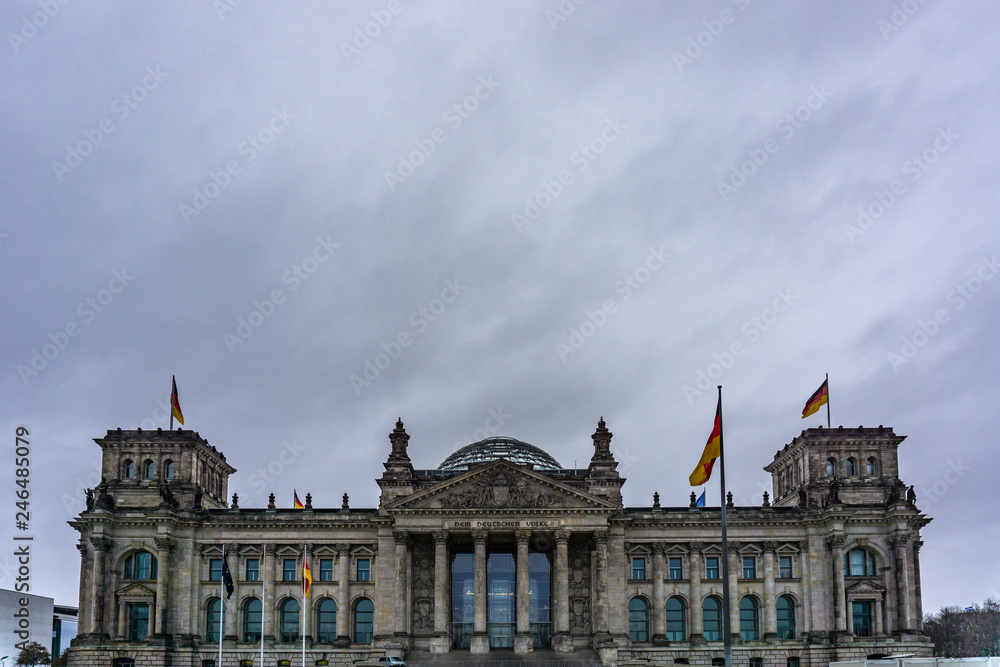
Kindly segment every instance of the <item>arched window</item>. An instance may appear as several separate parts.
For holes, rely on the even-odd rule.
[[[793,599],[789,596],[783,595],[777,598],[776,606],[777,626],[777,632],[780,639],[795,639],[795,608]]]
[[[126,459],[123,463],[123,471],[122,476],[126,479],[130,479],[134,478],[135,471],[134,470],[134,462],[130,459]]]
[[[152,479],[155,475],[155,463],[151,460],[146,460],[143,465],[143,478],[148,479]]]
[[[163,477],[166,479],[170,479],[174,478],[175,472],[175,465],[173,461],[168,459],[164,462],[163,467]]]
[[[668,641],[685,641],[686,637],[685,609],[684,604],[682,599],[678,597],[671,597],[667,600],[666,607],[666,637]]]
[[[876,559],[874,553],[862,548],[855,548],[844,554],[844,572],[845,576],[875,576],[877,571],[876,566]]]
[[[759,639],[759,612],[757,600],[750,596],[744,596],[740,601],[740,636],[747,641]]]
[[[648,641],[648,608],[645,600],[639,597],[633,597],[629,603],[629,629],[630,637],[633,642],[644,642]]]
[[[873,476],[876,474],[876,461],[874,457],[869,457],[866,462],[866,475]]]
[[[243,609],[243,642],[260,642],[262,613],[262,603],[260,599],[254,598],[245,601]]]
[[[327,598],[320,603],[317,609],[317,641],[324,642],[333,642],[336,638],[336,619],[337,609],[336,602],[332,599]]]
[[[718,641],[722,639],[722,628],[721,603],[718,598],[711,596],[706,598],[703,603],[703,636],[708,641]]]
[[[831,457],[827,459],[826,464],[826,475],[829,477],[834,477],[836,473],[836,463],[835,459]]]
[[[219,640],[219,634],[221,629],[222,615],[222,603],[220,598],[214,598],[208,601],[206,619],[206,628],[205,637],[207,642],[212,642],[217,643]]]
[[[371,643],[373,631],[373,615],[374,609],[373,604],[369,598],[362,598],[355,603],[354,612],[354,643],[365,644]]]
[[[123,575],[123,579],[154,580],[157,578],[157,558],[148,552],[140,551],[128,556],[125,561]]]
[[[848,476],[857,476],[857,465],[856,461],[853,457],[849,457],[846,462],[846,471]]]
[[[289,642],[294,641],[299,638],[299,604],[297,600],[293,599],[287,599],[281,605],[279,614],[280,630],[280,641],[285,642]]]

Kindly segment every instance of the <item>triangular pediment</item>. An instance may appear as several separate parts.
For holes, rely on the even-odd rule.
[[[116,593],[119,598],[132,600],[146,598],[150,598],[154,597],[154,592],[146,587],[136,583],[130,583],[119,589]]]
[[[583,509],[614,510],[617,506],[610,501],[587,493],[505,460],[501,459],[483,465],[433,487],[394,501],[387,506],[386,510],[460,510],[473,509],[483,511],[516,509],[520,510]]]
[[[882,585],[870,580],[863,580],[847,588],[846,593],[853,596],[866,595],[880,595],[886,593],[886,588]]]

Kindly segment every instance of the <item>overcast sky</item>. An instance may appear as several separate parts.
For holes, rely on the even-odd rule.
[[[1000,594],[1000,504],[996,496],[997,443],[1000,193],[997,4],[990,2],[844,2],[562,3],[301,2],[71,3],[13,0],[0,8],[3,149],[0,153],[0,265],[3,271],[2,426],[10,462],[18,425],[30,429],[34,592],[76,605],[79,558],[69,521],[83,506],[83,490],[99,482],[99,438],[109,429],[168,426],[164,405],[175,373],[186,420],[239,470],[229,481],[245,508],[312,492],[314,505],[374,507],[394,421],[404,419],[415,468],[434,468],[457,447],[490,435],[508,435],[540,446],[567,467],[588,464],[597,420],[606,418],[623,477],[626,505],[687,505],[690,474],[711,428],[717,383],[724,387],[728,481],[738,503],[758,505],[771,480],[761,468],[804,427],[825,424],[825,410],[802,421],[802,405],[829,372],[833,425],[891,426],[901,435],[900,474],[930,517],[921,554],[924,612]],[[7,473],[2,536],[14,534],[14,479]],[[13,588],[13,558],[0,555],[0,587]]]

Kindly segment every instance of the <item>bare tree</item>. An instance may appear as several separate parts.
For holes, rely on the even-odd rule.
[[[982,605],[976,604],[963,609],[958,607],[946,607],[936,614],[928,615],[925,620],[925,630],[935,644],[935,651],[938,656],[951,658],[993,656],[1000,656],[1000,599],[988,598]]]

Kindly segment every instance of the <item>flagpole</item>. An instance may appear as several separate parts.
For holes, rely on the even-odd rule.
[[[302,593],[303,620],[302,627],[302,667],[305,667],[305,637],[307,608],[306,595],[306,579],[305,575],[306,561],[308,545],[304,543],[302,574]]]
[[[222,667],[222,642],[224,631],[225,609],[225,602],[224,587],[225,585],[223,573],[225,568],[225,545],[223,542],[222,549],[222,562],[220,572],[220,607],[219,630],[219,654],[217,667]]]
[[[172,385],[171,396],[170,423],[169,430],[172,431],[173,429],[173,408],[172,404],[173,394],[173,387],[175,383],[175,376],[172,376]]]
[[[826,376],[827,396],[827,402],[828,424],[828,429],[832,428],[831,423],[830,413],[829,384],[829,377],[827,372]]]
[[[728,559],[727,520],[727,503],[725,479],[725,465],[722,408],[722,386],[718,385],[719,399],[719,449],[721,504],[722,558],[723,600],[724,667],[732,667],[732,650],[730,604],[730,589]]]
[[[262,543],[262,553],[261,566],[259,572],[262,583],[262,600],[260,638],[260,667],[264,667],[264,644],[263,621],[266,605],[266,545]]]

